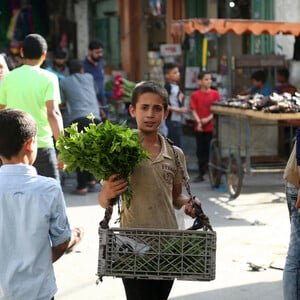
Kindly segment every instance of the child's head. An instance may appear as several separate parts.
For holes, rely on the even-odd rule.
[[[166,80],[171,83],[177,83],[180,79],[180,74],[179,69],[177,65],[178,64],[172,63],[165,63],[163,69],[164,75]]]
[[[144,81],[137,84],[133,91],[131,101],[131,105],[135,108],[140,96],[146,93],[150,93],[158,95],[162,100],[162,104],[164,108],[164,110],[167,110],[168,106],[168,94],[165,88],[163,87],[159,84],[153,81]]]
[[[136,85],[135,89],[133,91],[131,104],[129,108],[131,116],[135,118],[137,123],[138,128],[141,132],[148,133],[158,132],[160,126],[163,120],[167,117],[168,113],[168,94],[165,88],[164,88],[159,84],[153,81],[145,81]]]
[[[15,109],[6,109],[0,111],[0,155],[2,158],[10,160],[13,157],[17,156],[20,152],[25,144],[30,140],[36,137],[37,131],[37,127],[35,122],[31,116],[27,113],[23,111]]]
[[[44,53],[45,55],[47,51],[47,43],[46,41],[41,35],[37,34],[30,34],[25,37],[25,38],[23,42],[22,49],[23,57],[29,59],[40,59]]]
[[[263,85],[266,81],[266,73],[262,70],[260,70],[255,72],[251,75],[252,83],[254,86],[259,87]]]
[[[82,61],[78,60],[79,59],[74,59],[70,61],[68,65],[70,73],[71,74],[82,73],[83,71],[83,65]]]
[[[282,68],[277,70],[277,82],[282,83],[287,83],[289,79],[289,70],[286,68]]]
[[[212,76],[210,72],[205,71],[198,73],[198,79],[200,87],[203,90],[209,90],[211,88],[212,82]]]

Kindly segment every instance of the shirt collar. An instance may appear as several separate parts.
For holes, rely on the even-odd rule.
[[[4,173],[7,175],[27,175],[36,176],[37,174],[36,168],[30,165],[20,164],[4,164],[6,165],[2,165],[0,169],[0,173]]]

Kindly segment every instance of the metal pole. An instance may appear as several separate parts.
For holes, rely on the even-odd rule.
[[[232,95],[232,58],[231,39],[231,33],[227,33],[226,36],[227,55],[227,75],[228,77],[227,84],[228,94],[227,92],[228,97],[231,97]],[[226,0],[226,18],[230,18],[230,8],[229,4],[230,0]]]

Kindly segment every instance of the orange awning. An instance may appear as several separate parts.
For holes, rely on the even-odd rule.
[[[300,35],[300,23],[287,22],[267,21],[259,20],[237,19],[212,19],[214,18],[206,19],[194,19],[172,20],[171,34],[175,37],[176,36],[182,36],[183,33],[190,34],[195,31],[199,31],[200,33],[205,34],[211,32],[215,32],[220,34],[224,34],[230,32],[237,34],[250,33],[257,35],[264,34],[276,35],[280,33],[292,35],[296,36]]]

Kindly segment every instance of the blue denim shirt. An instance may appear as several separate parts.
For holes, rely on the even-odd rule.
[[[59,182],[52,178],[37,175],[36,168],[26,165],[3,165],[0,169],[0,243],[1,247],[0,256],[0,299],[12,299],[16,300],[31,299],[47,300],[51,299],[57,290],[52,262],[52,251],[51,247],[56,246],[70,239],[71,232],[68,220],[66,214],[65,204],[62,191]]]

